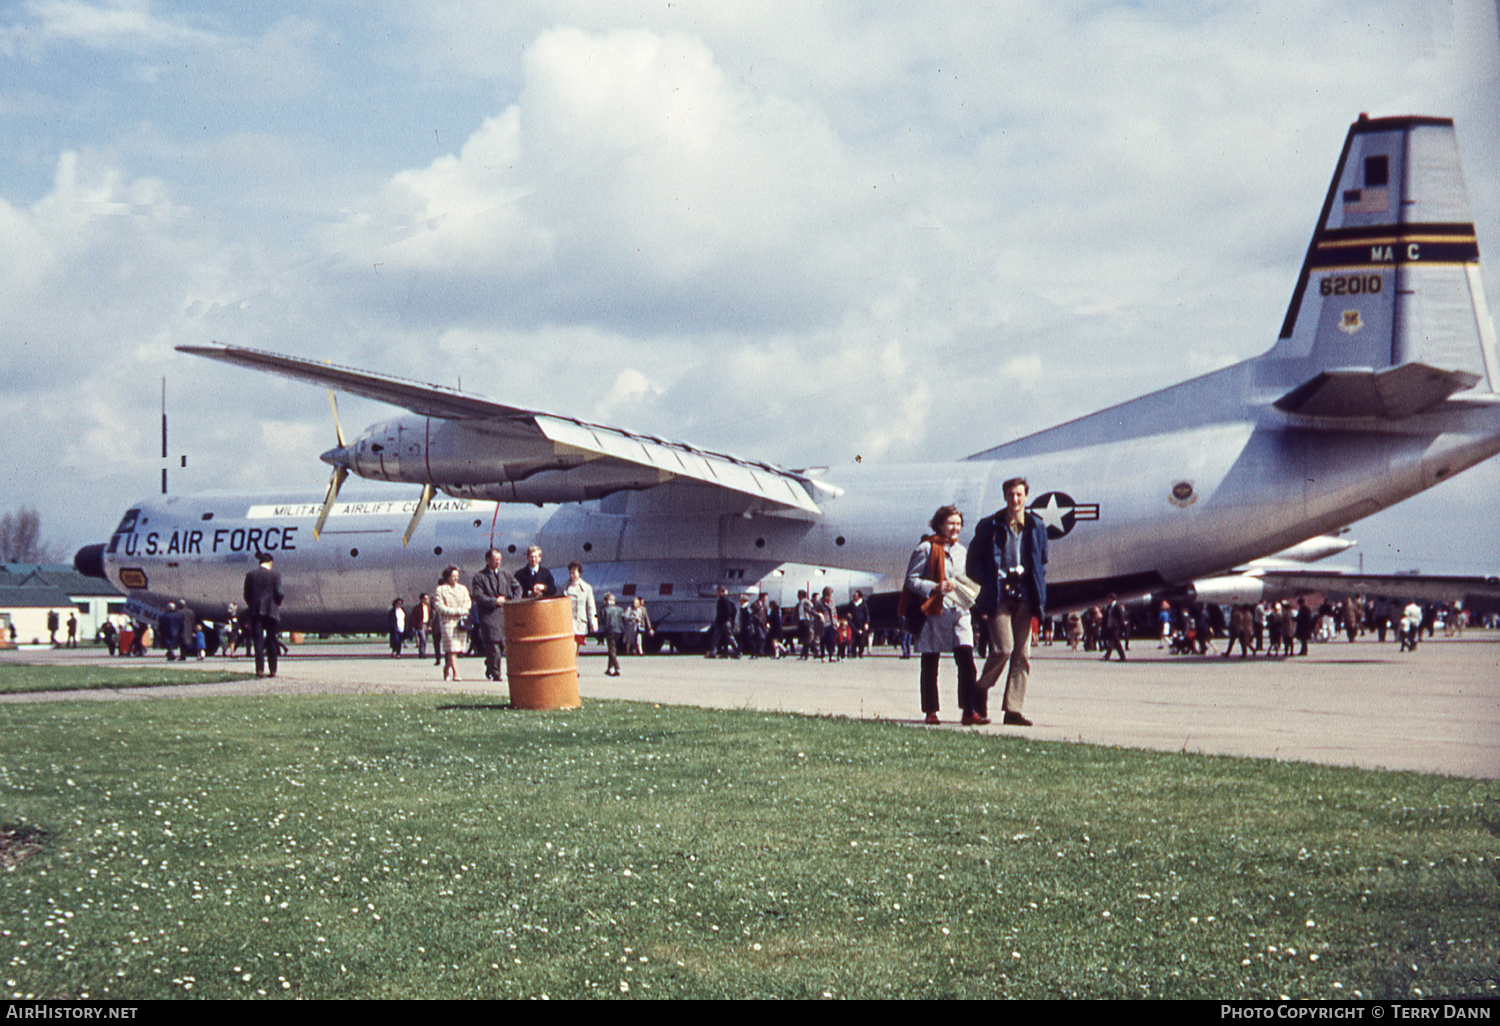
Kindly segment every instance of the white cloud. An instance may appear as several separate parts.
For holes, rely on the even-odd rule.
[[[399,172],[365,214],[329,236],[336,248],[363,245],[391,268],[528,282],[536,320],[598,320],[603,302],[648,317],[701,319],[703,309],[753,322],[780,318],[786,309],[826,309],[845,295],[845,271],[859,256],[850,250],[849,226],[854,214],[867,206],[865,177],[855,172],[829,125],[815,113],[729,80],[702,43],[689,37],[624,30],[597,36],[573,29],[548,30],[526,51],[524,87],[517,103],[483,123],[457,154],[441,157],[423,168]]]
[[[424,169],[399,171],[375,203],[376,213],[360,213],[350,225],[328,231],[330,240],[341,249],[354,246],[398,269],[416,269],[440,272],[522,273],[535,270],[550,258],[553,235],[529,216],[519,201],[533,190],[521,168],[520,111],[514,107],[488,120],[466,141],[459,154],[440,157]]]
[[[1043,369],[1043,361],[1039,354],[1031,353],[1005,361],[1001,368],[1000,377],[1019,386],[1031,385],[1042,377]]]
[[[87,3],[82,0],[30,0],[22,7],[30,18],[6,31],[37,47],[59,42],[74,43],[96,50],[137,50],[211,43],[216,39],[213,34],[192,28],[180,20],[160,17],[154,14],[149,0],[117,0],[104,4]]]
[[[661,395],[664,389],[652,381],[644,374],[635,368],[628,367],[621,370],[616,376],[614,384],[603,405],[606,410],[615,403],[624,402],[635,402],[643,399]]]
[[[117,0],[104,4],[70,0],[29,0],[10,23],[0,27],[0,57],[79,67],[83,72],[73,86],[113,74],[111,58],[121,58],[119,78],[85,102],[85,110],[97,104],[116,105],[126,102],[132,87],[157,92],[158,103],[170,110],[217,100],[243,107],[247,104],[273,105],[307,97],[324,82],[323,67],[315,52],[325,36],[317,22],[296,16],[282,16],[258,34],[238,34],[195,27],[186,16],[157,14],[149,0]],[[203,20],[219,20],[224,16],[216,11]]]
[[[197,246],[187,212],[173,204],[160,181],[128,178],[95,155],[66,150],[58,159],[51,192],[29,208],[0,207],[0,217],[9,229],[0,234],[0,266],[12,270],[0,282],[0,327],[15,346],[30,347],[35,356],[13,367],[1,388],[32,389],[57,374],[48,368],[87,366],[101,356],[107,359],[112,344],[132,338],[138,343],[158,337],[162,315],[182,309],[181,275],[193,266],[196,276],[211,272],[213,261]]]

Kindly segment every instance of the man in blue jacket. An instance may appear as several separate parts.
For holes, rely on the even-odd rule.
[[[1028,727],[1032,722],[1021,713],[1029,674],[1031,621],[1045,616],[1046,596],[1045,568],[1048,558],[1046,525],[1026,508],[1030,488],[1024,478],[1012,478],[1002,485],[1007,507],[980,521],[968,550],[965,573],[982,587],[974,608],[984,624],[991,650],[977,684],[982,689],[992,688],[1009,665],[1002,703],[1004,724]]]

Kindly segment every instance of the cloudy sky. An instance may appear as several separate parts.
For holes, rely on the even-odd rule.
[[[126,506],[159,490],[161,378],[167,378],[174,490],[324,485],[333,429],[321,391],[174,353],[173,346],[217,341],[303,355],[470,389],[499,400],[611,423],[794,466],[958,457],[1258,353],[1273,342],[1347,126],[1360,112],[1455,117],[1484,255],[1500,252],[1500,95],[1495,0],[1347,0],[889,3],[378,0],[240,4],[163,0],[27,0],[0,7],[0,409],[14,436],[0,460],[1,507],[37,506],[49,539],[65,550],[104,538]],[[1367,570],[1500,570],[1500,529],[1489,511],[1500,474],[1496,461],[1355,528]],[[390,407],[343,400],[346,430],[389,416]]]

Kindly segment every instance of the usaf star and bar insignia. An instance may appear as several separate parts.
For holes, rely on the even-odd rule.
[[[1076,503],[1071,496],[1061,492],[1047,492],[1037,497],[1028,507],[1046,525],[1049,539],[1056,540],[1069,534],[1077,521],[1095,521],[1099,519],[1099,505]]]

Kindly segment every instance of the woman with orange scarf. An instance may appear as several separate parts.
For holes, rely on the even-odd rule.
[[[981,725],[989,723],[984,692],[977,687],[977,675],[973,655],[973,633],[967,605],[957,592],[955,579],[965,565],[966,551],[957,540],[963,529],[963,516],[956,506],[948,505],[938,509],[929,523],[934,534],[924,537],[909,561],[902,606],[920,604],[924,620],[916,638],[916,648],[920,655],[920,681],[922,709],[928,724],[939,724],[937,678],[942,653],[952,652],[958,669],[958,700],[964,725]]]

